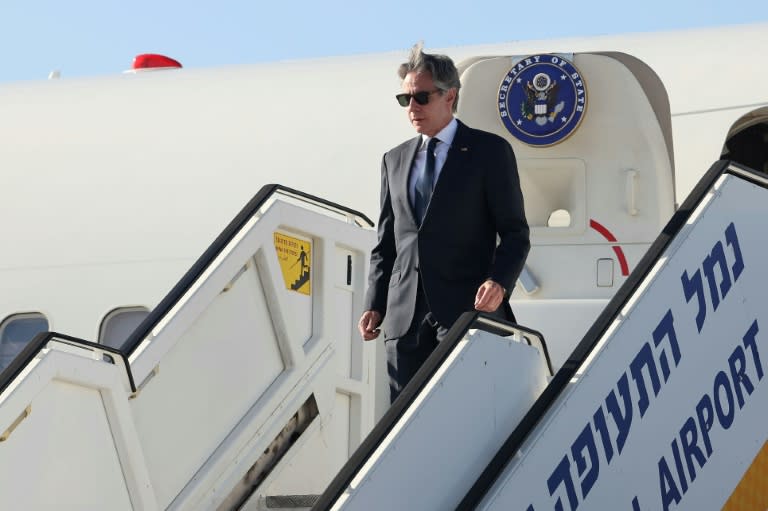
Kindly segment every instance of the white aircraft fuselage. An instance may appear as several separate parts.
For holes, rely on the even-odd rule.
[[[0,302],[0,320],[17,313],[41,313],[48,319],[50,329],[97,341],[104,316],[116,308],[153,307],[249,198],[265,183],[282,183],[358,210],[377,220],[380,158],[385,151],[415,134],[394,98],[400,86],[396,71],[405,51],[211,69],[185,69],[102,77],[7,84],[0,86],[0,136],[4,142],[0,157],[5,182],[0,189],[0,213],[7,223],[0,263],[4,288]],[[703,30],[510,43],[436,50],[451,56],[460,68],[477,56],[619,52],[638,58],[658,75],[668,96],[671,118],[658,121],[671,127],[666,150],[671,151],[674,174],[674,202],[680,203],[704,171],[721,156],[726,139],[745,125],[768,120],[768,70],[761,65],[763,49],[768,45],[768,24],[760,24]],[[534,158],[537,150],[509,138],[521,162]],[[620,97],[626,84],[610,82],[599,87]],[[592,106],[600,102],[594,77],[587,85]],[[605,126],[603,145],[624,143],[611,139],[611,126]],[[636,122],[628,107],[625,123]]]

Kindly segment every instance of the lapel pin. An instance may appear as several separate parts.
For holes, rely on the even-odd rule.
[[[459,149],[463,152],[469,151],[468,150],[468,148],[466,147],[462,147]]]

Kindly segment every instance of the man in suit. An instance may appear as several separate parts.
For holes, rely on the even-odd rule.
[[[358,327],[364,340],[376,339],[383,329],[385,339],[392,401],[397,396],[462,312],[474,309],[495,314],[514,322],[508,302],[509,295],[523,267],[530,245],[515,158],[510,144],[498,135],[470,128],[454,118],[460,85],[457,69],[449,56],[424,54],[420,44],[412,49],[408,62],[399,67],[403,92],[396,97],[419,136],[391,149],[383,157],[381,175],[381,211],[378,226],[378,244],[372,249],[368,290]]]

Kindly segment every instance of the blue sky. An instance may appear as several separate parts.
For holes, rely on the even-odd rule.
[[[185,67],[202,67],[386,51],[404,51],[418,40],[424,40],[427,48],[558,37],[652,31],[768,21],[768,0],[646,0],[636,4],[590,0],[535,2],[472,0],[439,2],[390,0],[377,2],[329,0],[323,2],[264,0],[210,1],[148,0],[1,0],[0,5],[0,82],[46,78],[51,69],[61,70],[62,78],[120,73],[130,67],[134,55],[141,53],[164,53],[181,61]]]

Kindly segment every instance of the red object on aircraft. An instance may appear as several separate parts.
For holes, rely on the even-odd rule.
[[[174,59],[160,54],[139,54],[134,59],[132,69],[136,70],[162,68],[182,68],[182,64]]]

